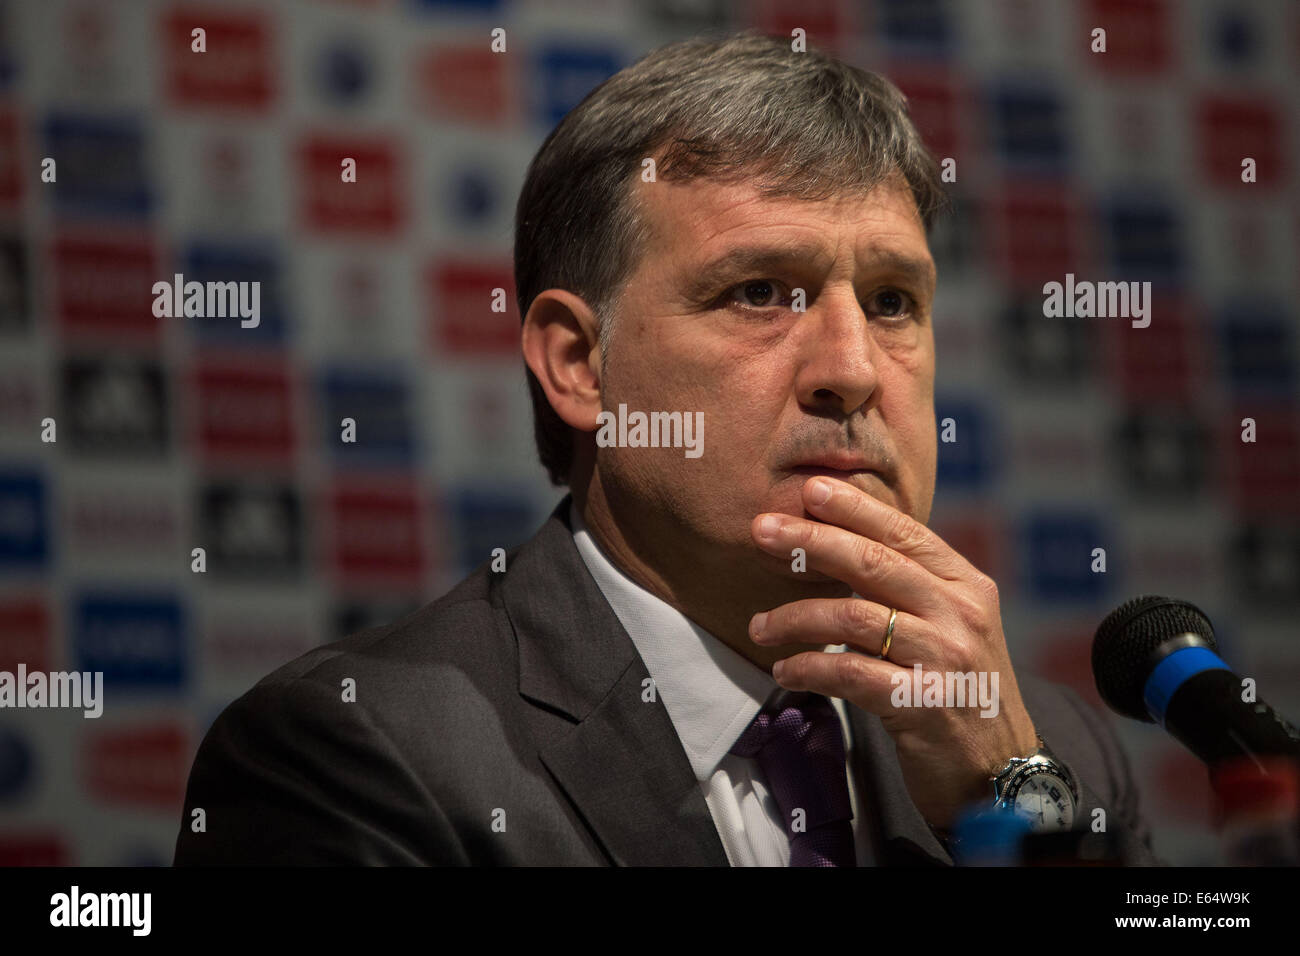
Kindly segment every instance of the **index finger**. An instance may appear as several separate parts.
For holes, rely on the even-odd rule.
[[[838,526],[876,541],[908,557],[937,576],[949,580],[961,580],[971,573],[973,566],[928,527],[849,483],[825,476],[813,476],[803,485],[803,501],[808,511],[819,520]],[[829,491],[823,500],[819,500],[818,491],[821,487]]]

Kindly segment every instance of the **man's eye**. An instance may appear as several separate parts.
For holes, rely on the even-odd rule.
[[[876,307],[870,313],[889,318],[896,318],[908,313],[912,307],[910,297],[900,291],[892,289],[883,289],[872,295],[869,301]]]
[[[766,308],[779,304],[781,300],[781,293],[784,288],[783,284],[775,280],[757,279],[746,281],[732,288],[726,295],[727,301],[755,308]]]

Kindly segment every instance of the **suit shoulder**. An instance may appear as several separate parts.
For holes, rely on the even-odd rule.
[[[438,676],[457,671],[480,678],[503,678],[515,655],[513,632],[504,611],[495,600],[489,571],[482,567],[444,595],[394,622],[362,630],[310,650],[260,679],[259,685],[305,680],[337,687],[347,677],[373,684],[389,681],[409,685],[418,678],[438,681]]]
[[[1122,745],[1109,717],[1087,701],[1074,688],[1033,675],[1016,675],[1024,703],[1045,741],[1068,763],[1078,763],[1088,768],[1088,778],[1105,783],[1106,796],[1114,796],[1126,786],[1130,772]]]
[[[1104,720],[1104,715],[1083,699],[1077,691],[1068,685],[1041,677],[1035,674],[1017,672],[1017,680],[1027,706],[1035,706],[1046,711],[1056,720],[1064,720],[1075,725],[1079,732],[1093,735],[1097,729],[1096,724]]]

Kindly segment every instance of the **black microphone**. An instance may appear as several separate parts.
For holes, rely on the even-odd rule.
[[[1144,595],[1128,601],[1110,613],[1097,628],[1092,650],[1092,664],[1097,690],[1110,709],[1130,718],[1158,723],[1211,767],[1231,758],[1278,755],[1300,760],[1300,732],[1258,698],[1252,702],[1242,701],[1243,680],[1219,658],[1212,627],[1207,616],[1191,603],[1160,596]]]

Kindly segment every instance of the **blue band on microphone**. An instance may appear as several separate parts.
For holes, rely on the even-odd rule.
[[[1144,702],[1149,714],[1163,726],[1169,701],[1184,682],[1203,671],[1219,669],[1230,670],[1224,662],[1212,651],[1204,647],[1188,647],[1176,651],[1166,657],[1154,668],[1144,687]]]

